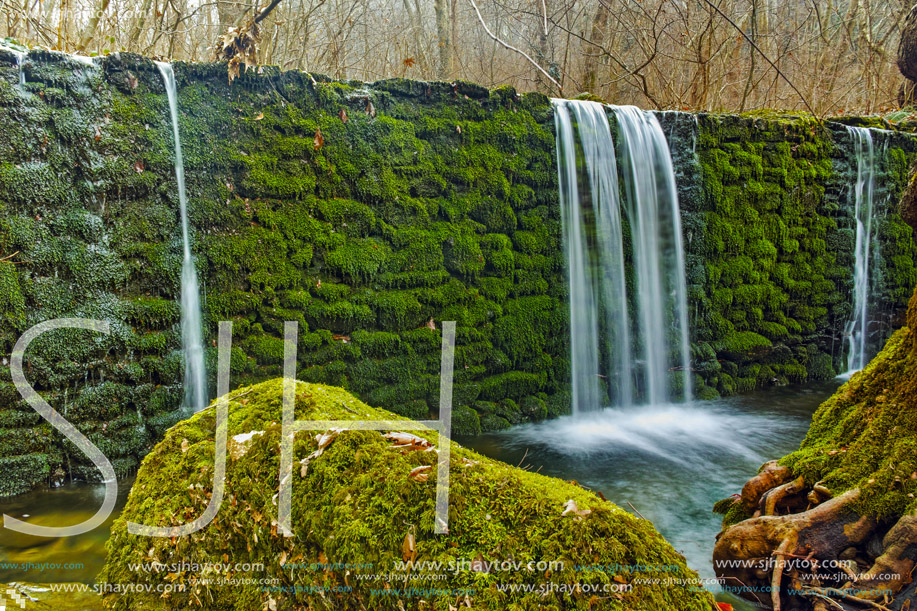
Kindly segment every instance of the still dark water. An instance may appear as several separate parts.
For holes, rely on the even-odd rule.
[[[836,382],[772,389],[736,397],[693,404],[606,410],[575,419],[568,417],[456,441],[491,458],[578,483],[601,493],[625,510],[645,516],[687,558],[688,564],[704,577],[713,577],[711,554],[721,518],[710,511],[714,502],[739,491],[762,463],[796,449],[806,433],[812,413],[841,383]],[[0,529],[0,582],[93,582],[105,559],[105,544],[112,521],[123,506],[132,480],[121,481],[117,510],[104,526],[81,536],[46,540]],[[75,524],[91,516],[101,504],[104,487],[91,485],[68,485],[56,490],[44,489],[0,501],[0,512],[41,525],[62,526]],[[7,563],[81,563],[80,567],[29,570],[2,568]]]
[[[93,583],[105,560],[105,543],[109,536],[111,524],[124,507],[130,487],[134,481],[133,477],[120,481],[116,509],[104,524],[90,532],[77,536],[53,538],[35,537],[0,528],[0,584],[16,581],[40,583],[74,582]],[[38,525],[58,527],[75,525],[91,517],[103,503],[105,486],[88,484],[68,484],[56,489],[41,488],[23,495],[0,500],[0,513]],[[9,568],[12,563],[18,568]],[[33,566],[43,563],[41,567]]]

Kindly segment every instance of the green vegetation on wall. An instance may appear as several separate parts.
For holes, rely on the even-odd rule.
[[[826,126],[811,119],[764,114],[740,116],[698,115],[696,151],[699,179],[689,179],[681,186],[694,360],[700,397],[734,394],[769,385],[831,378],[843,370],[847,345],[843,330],[852,310],[855,227],[852,192],[856,181],[856,163],[846,130],[840,123]],[[877,165],[874,236],[878,257],[872,262],[873,286],[872,297],[876,311],[876,348],[900,323],[912,287],[917,283],[917,251],[911,229],[899,218],[895,207],[907,180],[908,163],[917,158],[917,143],[910,134],[875,131]]]
[[[346,387],[375,404],[407,416],[425,417],[438,407],[441,321],[457,320],[455,431],[468,434],[559,414],[566,408],[566,292],[560,243],[550,103],[544,96],[470,85],[391,80],[372,84],[331,82],[322,76],[268,69],[228,82],[224,65],[175,65],[193,244],[201,280],[211,391],[215,385],[215,328],[220,319],[234,322],[232,382],[235,387],[281,374],[283,321],[299,321],[299,377]],[[20,88],[15,61],[2,62],[0,137],[0,257],[17,253],[0,265],[4,309],[0,351],[8,355],[17,336],[35,323],[65,315],[112,320],[112,335],[96,338],[86,331],[56,331],[36,341],[26,355],[27,379],[101,448],[124,475],[182,413],[179,290],[181,249],[168,108],[161,77],[151,60],[129,55],[109,56],[91,68],[58,54],[35,51],[25,63],[26,86]],[[17,397],[5,363],[0,369],[0,429],[11,441],[0,450],[0,463],[17,472],[16,493],[64,468],[80,478],[97,479],[94,467]]]
[[[263,67],[229,83],[224,65],[175,64],[193,249],[202,291],[211,392],[215,388],[216,322],[233,321],[232,385],[253,383],[281,375],[283,321],[299,322],[299,378],[344,387],[371,404],[411,417],[425,417],[437,410],[442,320],[457,320],[454,431],[469,434],[558,415],[569,411],[568,307],[558,208],[552,112],[548,98],[501,88],[491,91],[466,83],[425,83],[396,79],[367,84]],[[24,61],[25,86],[20,86],[15,58],[0,50],[0,353],[8,356],[17,337],[30,326],[60,316],[110,320],[110,336],[79,330],[55,331],[35,341],[26,356],[27,377],[41,394],[107,454],[120,474],[128,474],[166,429],[183,416],[179,297],[181,243],[169,113],[161,76],[151,60],[126,54],[108,56],[91,67],[60,54],[35,50]],[[849,156],[841,127],[830,130],[804,119],[748,116],[659,114],[672,143],[682,202],[699,395],[705,397],[749,390],[764,384],[832,376],[839,369],[852,275]],[[3,361],[0,374],[0,494],[16,493],[69,472],[76,478],[97,479],[96,467],[20,400]],[[890,328],[915,278],[915,249],[910,232],[890,210],[880,224],[882,291]],[[904,185],[915,148],[910,136],[889,132],[884,141],[881,184],[887,185],[889,202]]]

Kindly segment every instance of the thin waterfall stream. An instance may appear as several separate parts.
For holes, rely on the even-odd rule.
[[[849,377],[864,367],[874,355],[867,352],[869,317],[869,291],[871,283],[870,262],[872,255],[876,157],[872,132],[867,128],[847,126],[852,142],[857,165],[857,176],[854,190],[855,246],[854,283],[854,300],[852,317],[848,322],[845,330],[848,340],[847,372],[841,377]]]
[[[174,142],[175,173],[180,207],[183,247],[181,274],[181,322],[182,342],[185,364],[184,386],[185,390],[185,408],[195,413],[205,408],[208,403],[202,334],[202,318],[199,289],[194,259],[190,247],[189,227],[182,152],[178,120],[176,80],[172,66],[165,62],[155,62],[163,78],[168,99]]]

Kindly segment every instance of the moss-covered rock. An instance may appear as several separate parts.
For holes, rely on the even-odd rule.
[[[917,470],[917,326],[917,292],[914,293],[908,315],[908,325],[896,332],[879,355],[862,371],[858,372],[827,401],[821,405],[815,414],[809,431],[799,450],[782,459],[781,463],[790,467],[795,474],[803,475],[809,485],[822,480],[835,494],[858,487],[863,491],[861,504],[863,512],[885,519],[897,518],[916,507],[917,476],[912,476]]]
[[[186,537],[153,539],[127,534],[126,520],[158,526],[184,523],[201,513],[212,485],[215,414],[213,407],[175,426],[144,460],[123,513],[113,527],[101,583],[139,582],[174,586],[169,597],[137,592],[106,597],[109,609],[176,609],[198,604],[210,609],[447,609],[466,600],[465,595],[430,595],[419,591],[425,588],[470,590],[467,600],[474,609],[709,609],[713,603],[708,593],[691,591],[687,585],[647,585],[639,580],[658,578],[682,579],[695,575],[649,523],[574,485],[511,467],[451,444],[449,535],[433,535],[436,451],[399,451],[377,431],[343,431],[302,475],[299,461],[318,447],[312,434],[298,434],[295,445],[292,516],[293,538],[285,538],[276,531],[282,382],[278,379],[234,391],[229,396],[229,437],[257,431],[247,442],[230,441],[225,496],[219,515],[206,529]],[[296,419],[399,419],[394,414],[367,406],[340,388],[297,382]],[[132,571],[133,563],[263,563],[264,571],[253,573],[217,570],[202,574],[192,570]],[[470,570],[474,561],[529,562],[562,561],[551,570],[490,571]],[[458,570],[430,570],[445,577],[429,583],[420,581],[423,570],[398,568],[403,561],[457,563]],[[246,578],[276,580],[271,588],[250,584],[216,586],[219,579]],[[606,588],[609,594],[564,593],[551,583]],[[530,584],[549,593],[500,592],[501,584]],[[638,569],[584,570],[579,565],[642,565]],[[428,478],[411,478],[412,470],[433,465]],[[436,433],[419,435],[440,448]],[[563,511],[571,499],[581,514]],[[416,597],[398,590],[415,586]]]

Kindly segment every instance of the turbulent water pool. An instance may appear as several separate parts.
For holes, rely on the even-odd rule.
[[[501,432],[456,440],[492,458],[567,480],[575,480],[586,488],[598,491],[623,508],[649,519],[703,577],[713,577],[711,552],[721,519],[710,511],[715,501],[735,493],[763,462],[794,450],[803,438],[814,409],[836,389],[837,382],[780,388],[720,400],[693,404],[618,409],[521,426]],[[104,545],[114,513],[102,528],[78,537],[43,539],[0,529],[0,583],[15,581],[40,582],[92,582],[104,562]],[[91,517],[103,499],[104,487],[78,484],[42,490],[0,501],[0,512],[47,526],[67,526]],[[120,482],[118,512],[123,507],[132,479]],[[38,563],[60,564],[58,568],[35,568]],[[3,568],[11,563],[30,568]]]
[[[720,528],[721,517],[712,513],[713,502],[738,492],[763,462],[782,456],[797,448],[808,428],[813,411],[836,390],[839,380],[802,387],[783,387],[702,403],[605,410],[597,413],[514,427],[505,431],[457,440],[462,444],[495,459],[566,480],[575,480],[582,486],[602,493],[612,502],[647,519],[686,557],[689,565],[705,578],[713,578],[712,554],[714,539]]]

